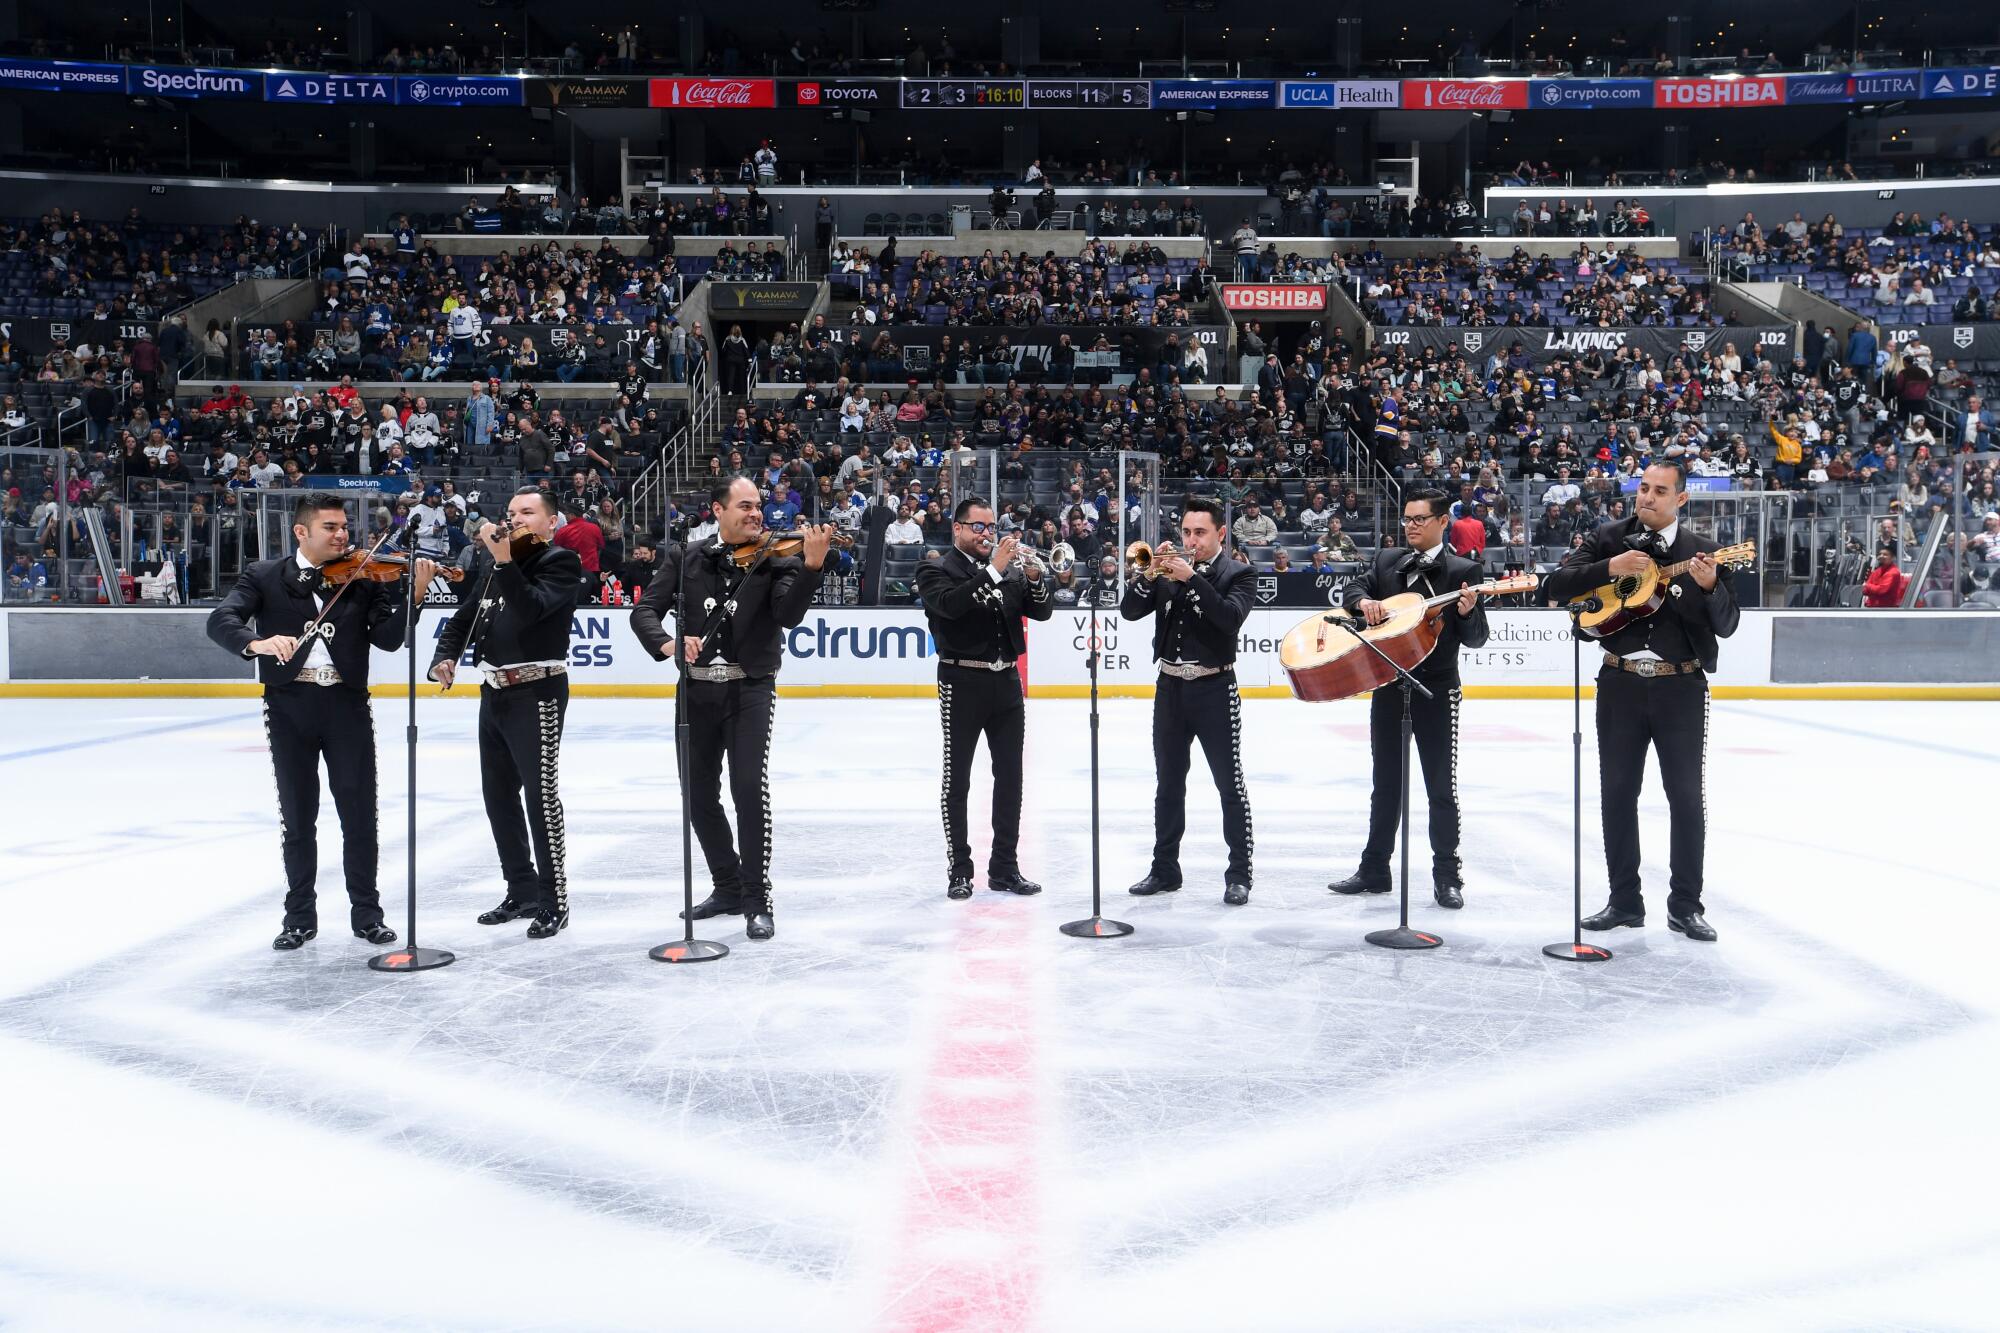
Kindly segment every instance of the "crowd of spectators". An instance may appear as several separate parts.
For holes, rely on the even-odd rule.
[[[1375,324],[1543,327],[1714,326],[1725,322],[1710,304],[1706,274],[1691,272],[1683,261],[1647,259],[1606,242],[1596,249],[1584,243],[1566,260],[1550,255],[1534,256],[1518,245],[1504,260],[1495,261],[1477,246],[1458,243],[1441,256],[1390,260],[1376,246],[1342,258],[1339,277],[1360,276],[1363,312]]]
[[[1719,239],[1726,271],[1743,279],[1798,278],[1839,303],[1887,322],[1977,323],[1992,319],[1991,295],[2000,278],[2000,226],[1979,227],[1945,213],[1932,217],[1898,211],[1883,228],[1847,228],[1829,213],[1816,222],[1807,222],[1801,213],[1768,228],[1749,211]]]
[[[1099,324],[1165,326],[1186,326],[1213,275],[1202,260],[1170,260],[1159,248],[1134,239],[1120,248],[1105,240],[1087,240],[1076,255],[988,249],[979,256],[947,257],[927,248],[912,258],[898,258],[895,239],[888,239],[879,254],[834,250],[834,260],[857,301],[849,320],[856,325],[925,324],[999,326]]]

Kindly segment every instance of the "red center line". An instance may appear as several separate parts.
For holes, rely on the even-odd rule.
[[[1032,970],[1026,953],[1033,919],[1019,901],[971,904],[961,913],[953,944],[956,967],[935,1001],[944,1014],[919,1076],[909,1175],[903,1184],[898,1244],[881,1326],[899,1333],[955,1333],[1025,1329],[1032,1324],[1042,1284],[1037,1149],[1040,1115]]]

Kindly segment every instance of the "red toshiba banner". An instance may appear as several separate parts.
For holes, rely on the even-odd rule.
[[[1663,78],[1654,81],[1654,106],[1658,108],[1685,109],[1780,106],[1786,103],[1786,80],[1784,76],[1729,78]]]
[[[1227,309],[1234,311],[1324,311],[1327,307],[1327,294],[1324,286],[1303,284],[1220,284],[1223,303]]]
[[[1471,110],[1526,109],[1529,103],[1529,84],[1525,79],[1499,80],[1412,79],[1402,81],[1402,108],[1407,109],[1419,108]]]
[[[771,108],[776,107],[776,81],[772,79],[749,79],[677,77],[650,79],[650,105],[654,107],[683,107],[704,109]]]

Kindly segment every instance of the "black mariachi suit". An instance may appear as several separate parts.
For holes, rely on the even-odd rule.
[[[994,777],[991,848],[988,878],[1017,873],[1025,715],[1021,681],[1014,663],[1026,648],[1022,616],[1047,621],[1055,610],[1047,579],[1028,581],[1014,562],[1001,582],[993,582],[989,567],[953,547],[938,560],[921,562],[916,581],[939,658],[939,694],[944,745],[941,800],[951,878],[970,879],[973,869],[965,815],[971,765],[981,733],[987,737]],[[1006,662],[1006,669],[994,671],[950,665],[951,660]]]
[[[1708,678],[1718,659],[1717,639],[1733,634],[1741,616],[1726,573],[1719,573],[1714,591],[1705,593],[1688,573],[1673,579],[1661,610],[1598,642],[1619,658],[1648,649],[1667,663],[1700,662],[1700,672],[1646,678],[1604,664],[1597,679],[1596,712],[1602,814],[1611,906],[1622,911],[1641,912],[1640,849],[1637,808],[1649,742],[1656,750],[1670,811],[1670,913],[1679,917],[1702,911],[1705,835],[1705,780],[1709,693]],[[1635,517],[1600,526],[1550,574],[1543,588],[1551,599],[1564,602],[1610,581],[1609,560],[1651,537]],[[1654,557],[1663,564],[1677,563],[1719,545],[1696,537],[1682,521],[1671,545]]]
[[[800,558],[766,558],[752,571],[741,571],[718,541],[699,545],[686,568],[687,633],[699,633],[721,614],[721,622],[707,634],[696,665],[711,665],[721,660],[744,668],[745,680],[705,681],[683,677],[691,772],[681,775],[689,783],[693,822],[718,898],[739,903],[744,915],[773,913],[770,873],[773,833],[769,777],[769,754],[783,632],[800,625],[823,579],[823,571],[807,569]],[[663,622],[673,611],[679,588],[684,547],[675,546],[662,555],[629,619],[636,636],[656,658],[665,659],[670,635]],[[726,756],[737,822],[736,847],[720,797],[721,771]]]
[[[566,673],[501,688],[482,683],[478,731],[484,803],[507,886],[507,898],[538,915],[566,920],[565,825],[559,790],[559,756],[569,691]],[[431,667],[471,651],[475,662],[498,668],[541,662],[566,662],[572,617],[582,590],[580,559],[567,549],[544,544],[524,557],[499,565],[483,550],[460,589],[464,599],[438,638]]]
[[[1155,840],[1149,875],[1165,883],[1180,884],[1179,850],[1185,827],[1185,797],[1192,742],[1199,740],[1220,795],[1224,834],[1229,850],[1226,882],[1250,885],[1253,844],[1251,816],[1242,767],[1240,698],[1234,671],[1238,632],[1253,604],[1256,575],[1252,566],[1222,556],[1195,566],[1195,574],[1183,585],[1165,577],[1129,579],[1119,607],[1120,618],[1131,621],[1154,615],[1153,652],[1157,661],[1223,668],[1220,674],[1189,680],[1162,673],[1157,681],[1153,719],[1153,741],[1158,778],[1155,806]]]
[[[1490,633],[1483,605],[1461,618],[1454,603],[1445,605],[1437,646],[1410,674],[1434,693],[1429,699],[1410,691],[1414,740],[1421,763],[1427,797],[1434,880],[1457,883],[1459,867],[1460,814],[1455,786],[1460,704],[1459,649],[1484,646]],[[1404,690],[1399,680],[1373,692],[1370,709],[1372,784],[1368,841],[1360,859],[1363,875],[1386,875],[1400,820],[1403,751],[1401,725]],[[1482,581],[1482,567],[1439,545],[1436,565],[1419,565],[1420,555],[1408,548],[1390,547],[1376,553],[1365,572],[1342,590],[1342,605],[1355,615],[1362,599],[1383,600],[1406,591],[1429,597]]]
[[[340,595],[290,555],[251,564],[205,625],[210,638],[224,648],[247,657],[252,640],[275,635],[299,636],[325,603],[333,605],[320,630],[341,683],[327,687],[296,681],[311,651],[305,640],[287,664],[267,656],[255,656],[264,690],[263,717],[275,774],[287,886],[284,929],[316,929],[317,819],[320,795],[318,768],[322,755],[342,830],[343,860],[352,928],[359,931],[383,922],[376,882],[378,858],[376,748],[368,693],[369,647],[396,649],[403,641],[407,619],[402,584],[352,583]]]

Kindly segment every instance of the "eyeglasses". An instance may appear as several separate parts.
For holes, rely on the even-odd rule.
[[[989,522],[976,522],[958,521],[958,526],[965,527],[977,535],[983,535],[996,528],[997,524]]]
[[[1417,516],[1405,515],[1400,518],[1401,525],[1407,526],[1420,525],[1441,517],[1440,515],[1421,515]]]

